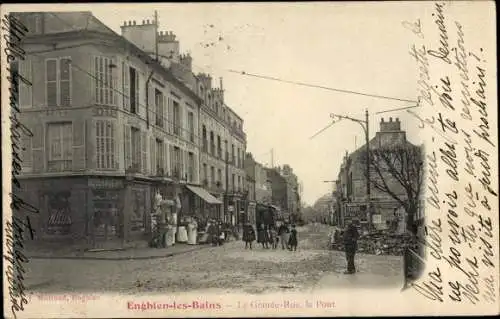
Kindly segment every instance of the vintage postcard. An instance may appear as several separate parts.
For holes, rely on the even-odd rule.
[[[495,4],[491,1],[425,1],[357,2],[343,2],[11,4],[1,6],[1,73],[4,317],[19,318],[220,317],[494,315],[499,313],[499,244],[497,86]]]

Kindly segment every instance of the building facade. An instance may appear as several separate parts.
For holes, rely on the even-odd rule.
[[[121,37],[88,12],[17,13],[16,15],[30,30],[22,42],[27,60],[14,62],[14,66],[31,84],[20,83],[20,119],[34,134],[23,138],[22,173],[23,197],[34,206],[40,208],[39,218],[33,222],[38,236],[97,240],[142,238],[151,231],[151,212],[155,194],[159,193],[166,199],[179,199],[182,215],[202,215],[206,207],[221,211],[222,201],[209,194],[210,186],[224,181],[224,163],[219,154],[229,149],[223,145],[225,140],[243,155],[246,147],[246,137],[242,131],[243,121],[228,108],[223,113],[231,114],[231,122],[227,120],[225,126],[211,126],[217,146],[216,151],[209,154],[217,160],[211,162],[204,156],[209,150],[205,149],[201,123],[207,123],[207,110],[211,104],[199,93],[197,85],[202,82],[190,72],[191,56],[178,54],[178,43],[172,33],[158,32],[155,24],[148,21],[138,24],[133,20],[123,24]],[[236,165],[242,161],[235,163],[229,172],[240,177],[240,182],[232,184],[232,193],[240,194],[245,182],[243,170]],[[214,179],[211,170],[208,178],[200,168],[205,162],[214,168]],[[222,105],[221,90],[215,89]],[[219,150],[217,135],[221,135],[221,145]]]
[[[374,229],[387,229],[390,222],[397,218],[399,225],[404,224],[405,212],[401,204],[390,195],[370,185],[370,197],[369,202],[367,196],[366,163],[362,158],[363,153],[366,152],[366,146],[362,146],[350,154],[345,154],[340,168],[336,186],[337,188],[337,208],[340,212],[339,217],[339,223],[344,226],[352,219],[357,219],[368,225],[370,216],[371,216]],[[408,142],[406,138],[406,132],[401,130],[401,124],[399,120],[390,118],[389,121],[380,120],[380,129],[376,134],[374,138],[370,140],[370,149],[408,145],[412,147],[417,147]],[[397,195],[401,200],[405,200],[407,196],[406,192],[394,176],[387,172],[384,176],[384,180],[393,193]],[[372,171],[371,178],[377,178]]]

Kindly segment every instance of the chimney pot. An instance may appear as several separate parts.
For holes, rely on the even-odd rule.
[[[146,21],[147,26],[148,25],[150,24],[150,20],[148,18]]]
[[[384,118],[381,118],[381,123],[384,123]]]
[[[136,25],[136,21],[134,19],[133,21],[133,25],[135,26]]]
[[[391,116],[389,119],[389,122],[392,122],[393,120]]]
[[[396,122],[399,122],[399,118],[396,118]]]

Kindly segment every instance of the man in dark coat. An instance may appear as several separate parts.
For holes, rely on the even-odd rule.
[[[353,274],[356,272],[354,258],[355,260],[355,255],[357,248],[357,242],[359,235],[357,228],[354,222],[351,222],[348,226],[344,233],[343,238],[347,262],[347,270],[344,274]]]

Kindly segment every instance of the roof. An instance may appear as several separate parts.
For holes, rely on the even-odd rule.
[[[89,11],[75,11],[73,12],[39,12],[39,14],[43,14],[46,19],[51,17],[59,22],[55,24],[58,27],[52,32],[49,31],[52,29],[44,30],[44,34],[39,34],[26,38],[27,42],[38,41],[50,38],[61,36],[67,37],[72,35],[72,38],[92,35],[113,40],[123,48],[129,50],[145,63],[153,68],[169,81],[175,85],[184,93],[194,100],[197,104],[201,104],[202,100],[198,95],[183,82],[178,79],[172,72],[163,66],[134,44],[115,32],[94,16]],[[20,13],[13,13],[22,19],[27,16],[37,14],[34,12],[24,12]]]

